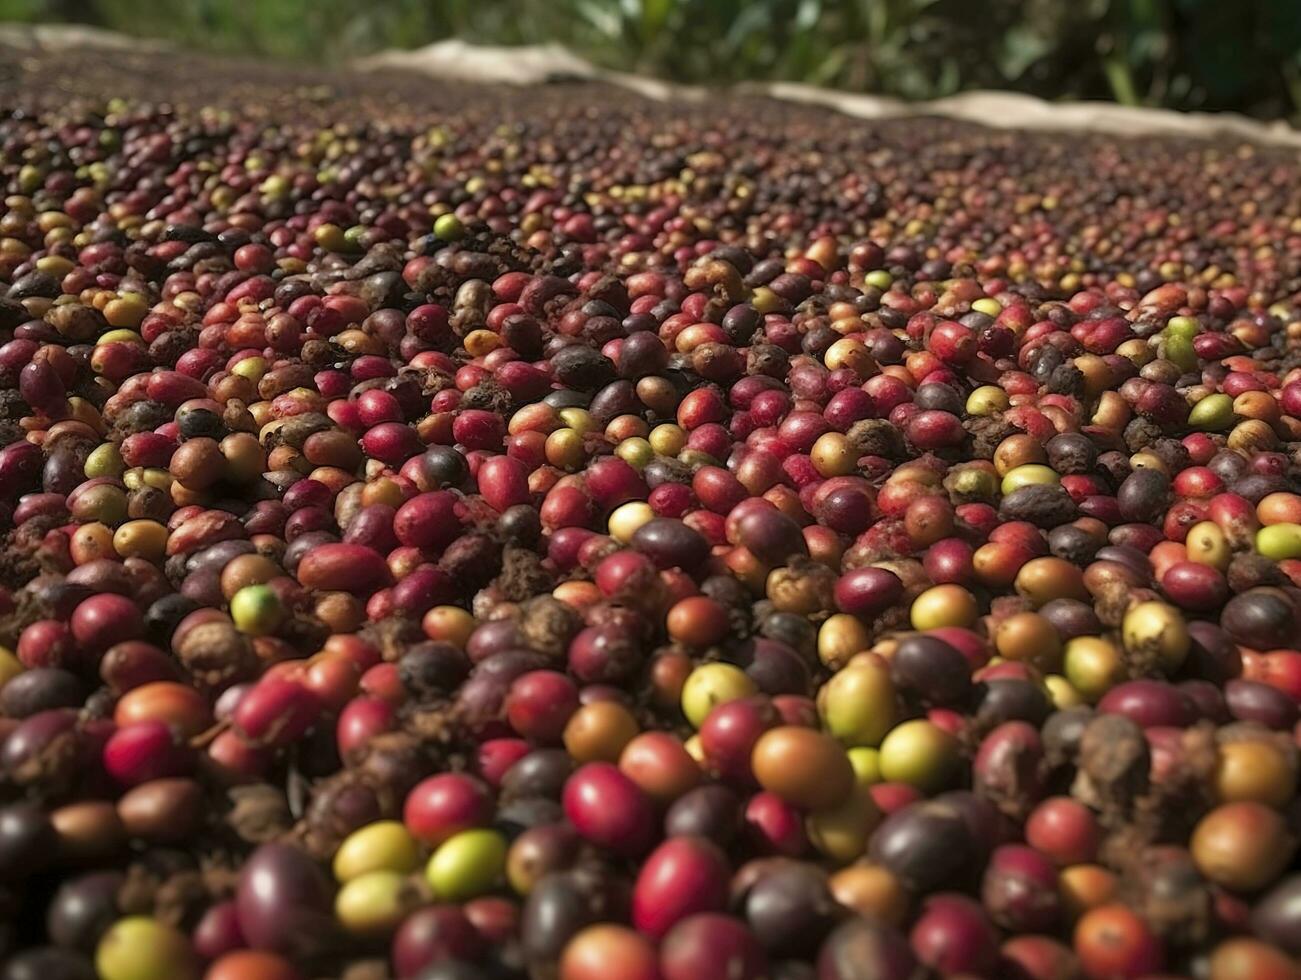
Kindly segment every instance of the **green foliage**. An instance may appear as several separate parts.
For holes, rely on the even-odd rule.
[[[262,55],[327,63],[388,47],[412,47],[453,36],[484,43],[516,44],[555,40],[604,67],[699,83],[784,79],[913,98],[933,98],[972,88],[1008,88],[1052,97],[1097,98],[1186,109],[1235,109],[1267,117],[1301,113],[1301,7],[1298,0],[906,0],[337,0],[0,0],[0,19],[78,21],[177,41],[224,53]]]

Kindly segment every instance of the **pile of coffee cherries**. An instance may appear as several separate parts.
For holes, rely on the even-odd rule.
[[[663,106],[588,86],[511,90],[189,63],[181,79],[151,56],[61,53],[24,61],[27,77],[4,82],[0,172],[0,980],[917,980],[921,978],[1295,980],[1301,967],[1301,796],[1301,186],[1293,159],[1262,148],[988,131],[927,118],[871,125],[755,99]]]

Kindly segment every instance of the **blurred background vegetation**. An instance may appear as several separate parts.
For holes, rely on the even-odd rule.
[[[1235,110],[1261,117],[1301,119],[1301,0],[758,0],[0,0],[0,20],[86,23],[230,54],[259,55],[331,64],[388,47],[415,47],[450,36],[493,45],[558,41],[600,66],[695,83],[724,83],[742,80],[789,80],[916,99],[938,97],[973,88],[1013,89],[1051,98],[1096,98],[1180,109]]]

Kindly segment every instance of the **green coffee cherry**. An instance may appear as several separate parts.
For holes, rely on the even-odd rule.
[[[1020,488],[1033,485],[1055,485],[1060,483],[1060,476],[1051,467],[1040,464],[1023,464],[1008,471],[1002,480],[1001,491],[1005,496]]]
[[[818,851],[840,864],[848,863],[861,856],[865,851],[872,832],[881,819],[881,815],[866,787],[861,785],[855,787],[849,798],[839,806],[809,814],[806,823],[806,830],[810,841]]]
[[[250,585],[242,588],[232,597],[230,605],[231,616],[237,628],[244,633],[256,636],[262,636],[272,634],[283,620],[284,611],[279,599],[273,589],[266,585]]]
[[[697,667],[687,678],[682,689],[682,709],[689,722],[698,729],[716,705],[752,695],[757,692],[753,680],[740,668],[730,664],[715,662]]]
[[[118,447],[111,443],[104,443],[92,450],[87,457],[84,467],[85,476],[89,479],[104,477],[121,478],[126,468]]]
[[[982,385],[973,390],[968,397],[966,404],[966,411],[970,414],[981,416],[988,416],[1000,411],[1006,410],[1010,404],[1007,394],[1001,389],[992,385]]]
[[[504,871],[507,847],[504,837],[496,831],[487,829],[472,829],[456,834],[439,846],[430,859],[426,868],[426,878],[438,898],[453,901],[463,901],[490,891],[501,877]]]
[[[382,935],[397,929],[418,897],[405,875],[392,871],[380,870],[366,873],[347,881],[336,895],[335,914],[340,923],[351,933],[363,935]]]
[[[325,223],[315,228],[314,237],[317,245],[330,252],[341,252],[347,249],[348,243],[344,235],[344,231],[337,225],[330,223]]]
[[[335,855],[333,866],[335,877],[343,883],[373,872],[386,871],[405,874],[414,870],[418,866],[420,858],[416,842],[405,826],[397,820],[382,820],[367,825],[355,831],[344,840]]]
[[[655,453],[649,442],[645,439],[640,437],[632,437],[622,441],[615,449],[616,454],[635,468],[642,469],[654,459]]]
[[[1064,672],[1072,687],[1090,702],[1097,701],[1112,687],[1125,679],[1124,665],[1120,650],[1113,644],[1099,637],[1081,636],[1068,641],[1064,650]]]
[[[895,690],[887,669],[870,664],[850,665],[832,676],[819,692],[818,703],[827,731],[845,744],[853,747],[879,745],[895,721]]]
[[[1280,523],[1261,528],[1256,535],[1256,550],[1263,556],[1274,560],[1295,559],[1301,558],[1301,524],[1291,523]]]
[[[880,772],[883,779],[890,782],[904,782],[928,794],[943,790],[949,785],[959,761],[958,744],[953,737],[928,720],[914,719],[898,725],[887,734],[881,745],[879,756]]]
[[[197,958],[187,938],[174,928],[147,916],[130,916],[117,921],[105,932],[96,949],[95,964],[101,980],[198,980],[200,973]]]
[[[847,754],[855,774],[856,780],[860,785],[868,786],[881,782],[881,775],[878,749],[862,746],[849,749]]]
[[[433,227],[433,233],[438,239],[449,242],[459,240],[465,236],[465,229],[459,218],[454,213],[448,213],[439,216],[435,221]]]
[[[1162,347],[1164,356],[1185,371],[1190,371],[1196,368],[1198,361],[1191,339],[1178,335],[1172,335],[1165,338]]]
[[[1214,393],[1200,400],[1192,408],[1189,414],[1189,424],[1194,428],[1205,431],[1218,431],[1229,427],[1234,422],[1233,399],[1225,393]]]
[[[950,469],[943,482],[945,490],[960,497],[964,501],[969,502],[982,501],[991,502],[995,501],[999,492],[1000,481],[996,473],[991,470],[968,464],[960,464]]]

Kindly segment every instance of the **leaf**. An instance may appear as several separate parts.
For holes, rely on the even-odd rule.
[[[820,85],[826,85],[841,75],[847,64],[849,52],[845,46],[841,46],[832,50],[821,60],[820,64],[813,67],[809,73],[807,79],[811,84]]]
[[[766,5],[761,3],[755,3],[745,7],[737,17],[733,19],[731,27],[723,39],[724,46],[734,45],[747,35],[761,31],[770,19],[770,12]]]
[[[821,0],[800,0],[795,19],[796,29],[802,31],[807,31],[818,23],[822,13],[822,5]]]
[[[8,22],[28,22],[45,20],[49,19],[48,6],[40,0],[0,0],[0,20]]]
[[[655,39],[664,29],[675,7],[674,0],[641,0],[641,35],[643,39],[649,41]],[[636,5],[636,0],[627,0],[625,8]]]
[[[1054,43],[1023,25],[1017,25],[1007,32],[1004,36],[999,58],[999,67],[1004,77],[1010,79],[1020,78],[1026,70],[1054,49]]]
[[[1136,62],[1143,62],[1155,60],[1164,56],[1169,46],[1168,36],[1161,30],[1138,30],[1131,37],[1128,44],[1131,61]]]
[[[574,0],[573,7],[575,12],[580,16],[603,37],[609,39],[616,39],[621,35],[623,23],[620,17],[619,12],[600,0]]]

